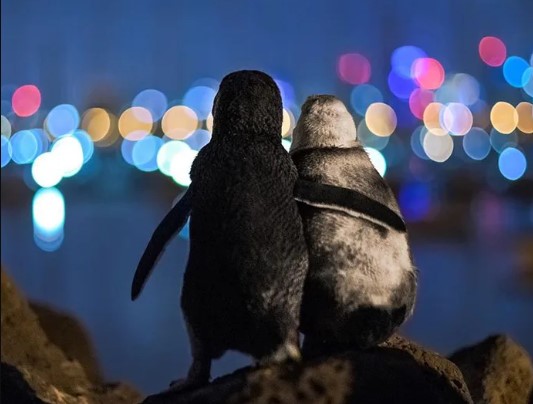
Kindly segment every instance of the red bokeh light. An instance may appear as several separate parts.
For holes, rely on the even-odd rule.
[[[432,91],[421,89],[415,89],[411,94],[409,98],[409,107],[413,115],[419,119],[423,119],[424,111],[428,105],[434,101],[434,94]]]
[[[506,58],[506,47],[504,43],[498,37],[487,36],[482,38],[479,44],[478,48],[481,59],[488,65],[494,67],[501,66],[504,62]]]
[[[371,67],[370,63],[366,57],[357,53],[342,54],[338,62],[338,74],[341,80],[353,85],[366,83],[370,80],[371,72]]]
[[[432,90],[439,88],[444,81],[445,75],[444,68],[438,60],[431,58],[420,58],[415,60],[412,67],[412,77],[421,89]]]
[[[12,108],[16,115],[23,117],[27,117],[32,115],[37,112],[41,104],[41,94],[38,88],[34,85],[25,85],[20,87],[13,93],[12,100]]]

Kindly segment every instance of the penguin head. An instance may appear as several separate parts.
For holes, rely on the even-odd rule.
[[[301,114],[293,133],[292,137],[291,152],[299,149],[333,147],[346,148],[359,146],[359,142],[356,139],[356,127],[353,119],[343,103],[337,97],[330,95],[314,95],[307,98],[302,107]]]
[[[282,116],[282,103],[280,91],[273,79],[264,72],[244,70],[231,73],[224,77],[221,83],[213,105],[213,137],[230,136],[269,136],[278,141],[281,136]]]

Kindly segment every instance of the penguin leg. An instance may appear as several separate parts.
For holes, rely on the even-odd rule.
[[[187,320],[185,320],[191,346],[193,361],[190,367],[186,379],[179,379],[171,382],[169,390],[174,391],[184,391],[196,389],[209,383],[212,358],[205,344],[197,336]]]
[[[283,362],[288,361],[300,362],[301,356],[299,345],[299,335],[297,330],[289,331],[289,334],[283,343],[278,346],[275,351],[259,360],[258,363],[259,366],[266,366]]]

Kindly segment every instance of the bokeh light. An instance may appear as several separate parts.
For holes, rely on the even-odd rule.
[[[198,117],[195,111],[187,106],[180,105],[178,106],[174,106],[165,113],[162,120],[162,129],[165,135],[171,139],[180,140],[185,139],[193,133],[198,127]]]
[[[364,148],[368,155],[374,167],[382,177],[385,175],[387,168],[387,163],[384,157],[381,152],[373,148],[369,147]]]
[[[274,79],[280,91],[284,108],[288,108],[294,106],[296,103],[296,99],[295,92],[293,86],[289,82],[278,79]]]
[[[491,147],[490,138],[487,132],[481,128],[473,127],[463,138],[463,148],[466,154],[471,158],[475,160],[482,160],[487,157],[490,151]]]
[[[526,94],[533,98],[533,67],[529,67],[524,73],[523,78],[523,82],[525,83],[523,89]]]
[[[371,67],[370,63],[366,57],[358,53],[348,53],[340,56],[337,67],[339,78],[345,82],[353,85],[362,84],[368,82],[371,76]]]
[[[441,136],[436,135],[432,132],[428,132],[424,137],[423,141],[423,145],[424,151],[429,158],[434,161],[442,163],[446,161],[452,154],[454,145],[452,137],[448,134]]]
[[[129,164],[133,166],[134,166],[133,158],[132,156],[133,152],[133,148],[136,142],[135,140],[132,140],[127,137],[121,141],[121,154],[124,160]]]
[[[170,165],[170,174],[174,181],[178,184],[182,186],[188,186],[191,184],[190,173],[191,167],[195,158],[196,158],[197,152],[191,149],[183,149],[178,153],[173,156]]]
[[[396,97],[403,100],[407,100],[410,96],[412,92],[416,89],[416,85],[412,79],[407,77],[400,76],[392,69],[388,76],[388,84],[391,91]]]
[[[1,135],[7,138],[8,139],[10,138],[12,131],[12,127],[10,121],[3,115],[0,116],[1,130]]]
[[[472,127],[473,123],[473,115],[466,105],[458,103],[450,103],[442,110],[441,119],[441,126],[447,130],[451,134],[459,136],[465,135]]]
[[[70,104],[62,104],[53,108],[47,115],[45,123],[47,131],[54,137],[60,137],[71,133],[76,129],[77,129],[80,123],[80,117],[76,108]]]
[[[153,121],[151,113],[148,109],[141,107],[131,107],[122,112],[118,121],[118,128],[122,137],[137,141],[150,134],[153,128]]]
[[[40,186],[46,188],[55,186],[60,182],[63,176],[63,170],[61,164],[58,159],[58,155],[49,152],[45,152],[36,158],[32,165],[31,171],[34,181]]]
[[[510,56],[505,62],[503,66],[503,74],[506,81],[512,86],[516,88],[520,88],[524,87],[527,83],[529,78],[525,74],[529,67],[530,67],[526,60],[520,57],[516,56]]]
[[[495,129],[499,132],[504,134],[508,134],[512,132],[516,129],[518,122],[518,113],[514,107],[510,104],[506,102],[498,102],[491,108],[490,119],[492,124]]]
[[[40,147],[40,143],[38,138],[35,133],[30,130],[24,130],[16,132],[11,138],[10,141],[12,149],[12,159],[15,163],[20,164],[27,164],[32,162],[36,158],[39,153]]]
[[[381,150],[385,148],[389,142],[391,136],[378,136],[372,133],[368,128],[364,119],[357,124],[356,136],[359,141],[363,146],[370,147],[377,150]]]
[[[501,66],[504,62],[507,54],[506,47],[502,40],[496,37],[490,36],[486,36],[480,40],[478,48],[479,54],[482,60],[488,65],[494,67]]]
[[[424,160],[430,160],[424,150],[423,143],[424,139],[428,132],[428,129],[424,126],[419,126],[413,131],[411,135],[410,142],[411,148],[416,155],[420,158]]]
[[[445,73],[444,68],[438,60],[431,58],[420,58],[415,60],[413,64],[411,73],[414,81],[423,89],[431,90],[439,88],[444,83]]]
[[[12,154],[12,149],[11,144],[9,139],[3,135],[0,136],[1,142],[1,158],[0,167],[4,167],[10,162]]]
[[[187,153],[192,149],[184,142],[176,140],[172,140],[163,144],[158,151],[156,159],[158,168],[160,172],[168,176],[172,176],[171,165],[173,160],[175,156],[183,155],[183,154],[187,155]]]
[[[27,117],[33,115],[39,108],[41,104],[41,94],[38,88],[34,85],[24,85],[15,90],[12,96],[12,109],[15,113],[17,115],[21,117]]]
[[[470,75],[463,73],[457,73],[451,78],[450,83],[453,89],[457,99],[452,101],[459,102],[468,106],[475,104],[479,100],[480,94],[480,85],[477,79]]]
[[[83,116],[81,127],[86,131],[94,142],[98,142],[103,140],[110,133],[111,129],[112,120],[110,115],[105,109],[101,108],[91,108],[86,111]]]
[[[93,142],[91,138],[86,131],[82,130],[77,130],[71,135],[77,139],[82,149],[83,155],[83,164],[89,161],[92,156],[94,152],[94,146]]]
[[[204,129],[198,129],[191,134],[188,138],[184,140],[190,147],[192,149],[198,151],[210,142],[212,135],[208,130]]]
[[[522,177],[526,170],[527,166],[527,162],[525,157],[523,153],[519,150],[513,147],[509,147],[502,151],[499,157],[498,162],[498,166],[501,173],[504,177],[510,180],[516,180]]]
[[[417,88],[410,94],[409,99],[409,107],[412,113],[415,117],[419,119],[423,119],[424,112],[427,106],[433,102],[435,97],[433,92],[428,90],[419,89]]]
[[[183,104],[196,112],[197,119],[204,120],[208,117],[212,110],[214,99],[216,95],[216,90],[210,87],[206,86],[196,86],[188,90],[185,95],[183,100]]]
[[[34,239],[37,245],[42,249],[46,251],[53,251],[60,247],[63,237],[63,231],[65,219],[65,204],[63,196],[60,191],[55,188],[45,188],[37,191],[33,197],[32,210],[32,214],[34,230]]]
[[[492,148],[500,154],[505,148],[510,147],[516,146],[518,143],[518,137],[515,131],[509,134],[503,134],[499,132],[493,128],[490,133],[490,141]]]
[[[163,142],[161,138],[151,135],[149,135],[144,138],[134,143],[131,157],[134,165],[141,171],[149,172],[157,170],[157,154]]]
[[[132,107],[140,107],[150,112],[150,120],[146,121],[146,123],[152,123],[152,120],[157,121],[161,119],[168,106],[168,101],[166,96],[160,91],[153,89],[147,89],[138,93],[135,97],[132,102]],[[137,118],[142,121],[147,118],[147,115],[141,112]],[[133,109],[133,113],[137,113],[138,110]]]
[[[421,49],[415,46],[406,45],[408,46],[402,46],[394,50],[391,57],[391,65],[394,71],[400,76],[407,78],[411,78],[411,71],[414,61],[418,59],[427,57],[426,53]]]
[[[205,121],[205,126],[208,131],[212,132],[213,130],[213,119],[214,119],[212,114],[209,114]]]
[[[517,125],[518,129],[524,133],[530,134],[533,133],[533,104],[526,102],[521,102],[516,106],[516,110],[518,114],[518,123]]]
[[[350,99],[351,105],[357,114],[364,116],[368,107],[373,103],[383,102],[383,96],[378,88],[372,85],[368,84],[363,84],[354,87],[351,92]]]
[[[284,108],[283,111],[283,117],[281,133],[282,137],[287,137],[291,135],[295,125],[295,120],[294,116],[291,111]]]
[[[365,115],[365,119],[368,129],[376,135],[379,136],[390,136],[396,128],[397,122],[396,112],[389,105],[382,103],[373,103],[368,108]]]
[[[290,140],[286,139],[281,139],[282,145],[287,152],[291,151],[290,150],[291,144],[292,142]]]
[[[418,221],[424,219],[429,213],[431,206],[431,193],[428,184],[421,182],[408,182],[401,186],[398,199],[401,211],[407,221]]]
[[[443,104],[435,102],[429,104],[424,111],[423,116],[423,121],[425,126],[429,131],[435,135],[439,136],[443,136],[447,134],[447,130],[441,126],[441,115],[444,108],[445,108]]]
[[[56,140],[52,146],[51,152],[57,160],[63,177],[71,177],[78,173],[82,167],[84,162],[84,155],[82,147],[77,137],[70,135],[68,136],[64,136]]]

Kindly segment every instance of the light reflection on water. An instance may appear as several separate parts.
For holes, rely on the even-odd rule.
[[[24,208],[16,211],[2,207],[1,226],[2,261],[21,289],[31,298],[78,315],[90,332],[105,376],[111,380],[128,380],[147,394],[166,388],[169,381],[185,375],[190,359],[189,347],[179,305],[181,283],[188,250],[188,242],[176,237],[170,245],[139,299],[132,303],[129,297],[131,280],[138,260],[154,228],[165,213],[166,207],[148,201],[136,200],[91,203],[71,200],[67,208],[64,245],[55,253],[45,253],[33,244],[31,216]],[[416,264],[420,271],[418,300],[414,316],[403,328],[404,333],[415,340],[442,353],[447,353],[467,344],[475,343],[492,333],[507,333],[533,353],[533,326],[528,319],[533,318],[533,299],[531,295],[521,294],[514,290],[511,273],[514,263],[511,249],[499,244],[497,249],[484,245],[481,240],[472,240],[467,243],[459,241],[415,241],[412,246]],[[213,376],[220,375],[251,363],[246,357],[233,353],[214,363]]]

